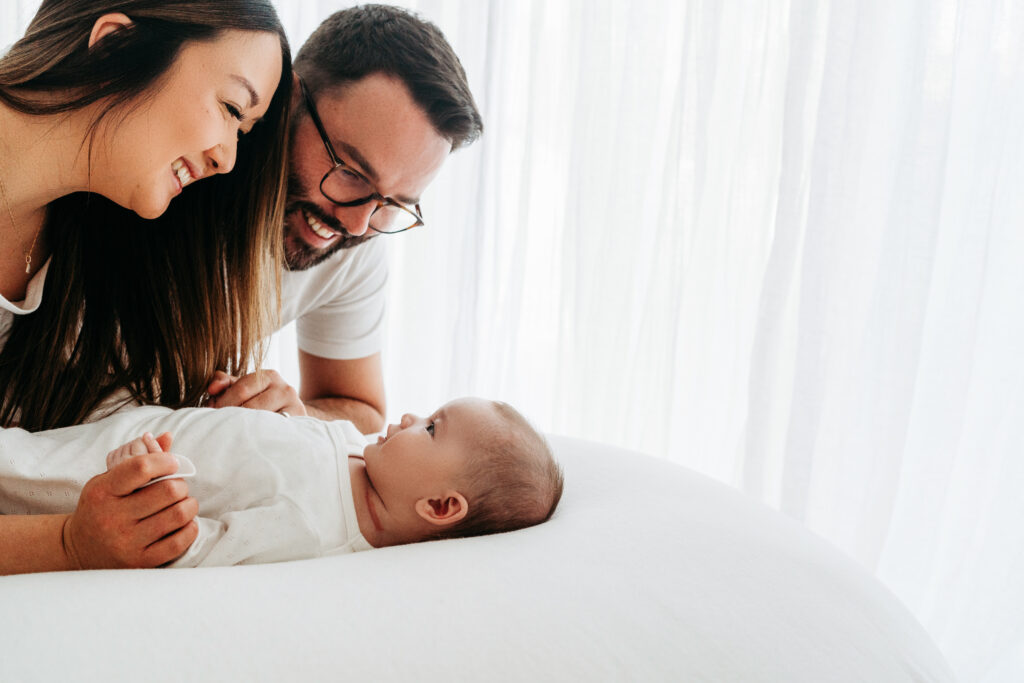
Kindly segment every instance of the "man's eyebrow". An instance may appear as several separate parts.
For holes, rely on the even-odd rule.
[[[251,100],[247,106],[250,108],[257,106],[260,102],[259,96],[251,82],[243,76],[232,74],[229,77],[234,80],[247,89]]]
[[[346,142],[337,140],[333,143],[351,158],[360,168],[356,170],[361,170],[365,176],[375,183],[379,182],[379,177],[376,171],[373,167],[357,148]],[[395,195],[393,199],[408,205],[418,205],[421,199]]]

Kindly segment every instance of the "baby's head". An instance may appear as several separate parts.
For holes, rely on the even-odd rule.
[[[380,546],[434,539],[482,535],[523,528],[546,521],[554,511],[562,494],[563,475],[543,437],[510,405],[476,398],[463,398],[450,402],[426,419],[406,414],[398,425],[389,425],[386,435],[364,449],[365,477],[365,501],[357,500],[357,510],[367,510],[373,530],[365,534],[372,545]]]

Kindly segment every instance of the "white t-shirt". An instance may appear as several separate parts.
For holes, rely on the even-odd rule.
[[[33,313],[40,305],[46,276],[50,262],[49,258],[44,265],[30,280],[26,292],[26,297],[23,301],[11,302],[0,293],[0,349],[2,349],[8,337],[15,315],[23,315]]]
[[[299,349],[316,356],[333,359],[353,359],[366,357],[381,350],[386,293],[387,269],[385,240],[376,237],[354,248],[341,250],[322,263],[305,271],[285,272],[282,278],[282,305],[280,327],[297,320],[297,341]]]

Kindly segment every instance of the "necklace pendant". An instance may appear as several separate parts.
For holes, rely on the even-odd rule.
[[[31,265],[31,255],[26,255],[25,259],[26,263],[26,266],[25,273],[28,274],[30,273]]]

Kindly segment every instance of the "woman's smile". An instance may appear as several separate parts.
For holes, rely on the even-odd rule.
[[[195,171],[193,167],[183,156],[173,162],[171,166],[172,171],[179,185],[179,191],[189,184],[201,178],[202,174]]]

